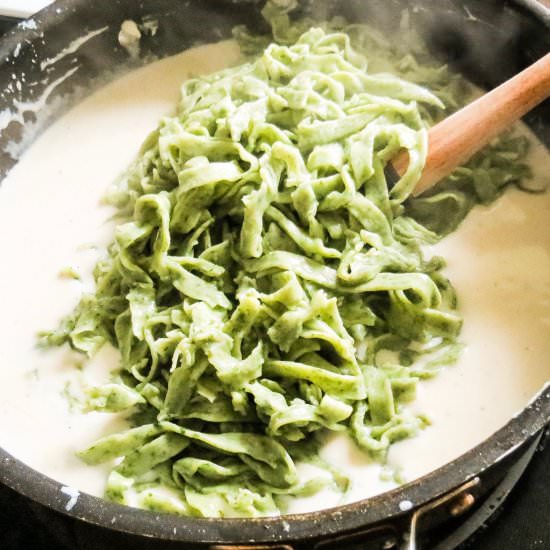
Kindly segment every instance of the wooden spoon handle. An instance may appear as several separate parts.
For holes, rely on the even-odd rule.
[[[415,197],[451,173],[453,169],[465,162],[491,140],[537,105],[550,96],[550,52],[532,65],[512,78],[442,121],[430,129],[428,135],[428,152],[425,166],[421,178],[413,192]],[[405,150],[392,161],[395,171],[400,175],[404,173],[408,164],[408,155]]]

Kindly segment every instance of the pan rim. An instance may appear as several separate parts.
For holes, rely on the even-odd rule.
[[[413,510],[453,489],[497,464],[543,429],[550,419],[550,385],[546,385],[527,406],[491,436],[453,461],[396,489],[349,504],[314,512],[262,518],[196,518],[147,511],[112,503],[100,498],[81,492],[75,505],[71,508],[67,505],[68,495],[61,490],[67,486],[33,469],[0,447],[0,482],[31,500],[70,517],[104,528],[140,536],[192,543],[268,543],[321,538],[348,531],[354,531],[376,523],[408,516],[411,512],[403,512],[399,505],[405,500],[414,503]],[[31,36],[27,30],[20,28],[9,33],[0,46],[0,56],[15,48],[18,42]],[[540,12],[540,5],[534,0],[515,0],[514,4],[527,10],[550,28],[550,12]],[[59,0],[32,17],[38,26],[60,6],[75,4],[69,0]]]
[[[408,517],[414,510],[439,497],[495,466],[512,453],[523,446],[544,429],[550,417],[550,384],[547,384],[531,403],[504,426],[484,441],[452,461],[437,469],[398,488],[352,503],[314,512],[257,518],[199,518],[147,511],[118,504],[79,491],[76,504],[71,509],[67,503],[72,489],[30,467],[0,447],[0,482],[31,500],[65,515],[97,526],[124,533],[165,540],[195,543],[268,543],[321,538],[344,532],[351,532],[392,519]],[[404,501],[413,502],[413,508],[405,513],[399,506]]]

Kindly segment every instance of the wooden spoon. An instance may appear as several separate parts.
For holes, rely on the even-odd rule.
[[[491,140],[541,102],[550,97],[550,53],[509,80],[466,106],[430,129],[428,133],[428,152],[423,173],[413,192],[413,196],[417,196],[434,185],[466,161]],[[409,163],[408,154],[404,149],[392,162],[395,171],[400,177],[405,171]]]

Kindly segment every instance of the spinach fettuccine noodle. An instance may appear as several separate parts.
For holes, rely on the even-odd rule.
[[[407,410],[418,382],[458,358],[461,322],[452,286],[442,274],[442,258],[424,259],[420,245],[434,243],[477,202],[494,198],[504,184],[512,160],[501,152],[518,151],[523,145],[506,137],[424,199],[408,200],[422,170],[426,155],[428,126],[460,103],[459,85],[445,68],[423,67],[388,50],[386,64],[408,79],[370,69],[369,52],[383,49],[363,26],[342,30],[313,27],[288,43],[271,43],[257,57],[240,66],[184,82],[175,114],[162,119],[111,196],[125,219],[119,224],[107,258],[96,264],[96,287],[47,339],[50,344],[66,343],[90,356],[107,342],[120,350],[120,369],[108,384],[88,389],[88,410],[129,413],[130,428],[93,443],[79,454],[90,465],[113,461],[105,495],[113,501],[155,509],[204,516],[277,514],[286,497],[312,494],[327,483],[345,490],[346,478],[319,457],[319,447],[328,432],[346,432],[371,459],[383,460],[392,442],[415,435],[429,420]],[[383,169],[400,149],[407,149],[411,161],[405,174],[390,189]],[[309,462],[322,470],[318,477],[301,478],[296,467]]]

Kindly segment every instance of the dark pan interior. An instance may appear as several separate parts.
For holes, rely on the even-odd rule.
[[[83,0],[60,0],[26,23],[15,28],[0,44],[0,110],[16,111],[16,105],[37,100],[47,93],[46,110],[24,110],[0,131],[0,178],[4,177],[24,150],[48,124],[93,90],[131,68],[181,51],[193,45],[216,41],[229,36],[234,25],[244,24],[257,31],[268,30],[259,12],[263,1],[203,0],[117,0],[98,2]],[[550,391],[548,387],[531,405],[494,436],[456,461],[419,480],[384,495],[329,511],[261,520],[217,520],[182,518],[129,509],[83,494],[68,515],[88,521],[89,538],[82,548],[117,548],[116,539],[109,539],[108,547],[101,544],[103,530],[96,530],[94,524],[146,537],[138,540],[141,548],[168,548],[173,544],[151,539],[186,542],[185,548],[203,547],[208,543],[235,542],[278,543],[294,541],[294,548],[312,548],[314,541],[393,522],[391,529],[405,525],[410,514],[400,511],[399,502],[409,500],[418,506],[448,491],[481,472],[485,472],[488,486],[514,450],[523,445],[547,423],[550,417]],[[409,7],[411,16],[436,56],[449,63],[479,85],[492,88],[550,50],[550,17],[529,0],[504,2],[500,0],[429,0],[414,2],[406,0],[308,0],[300,3],[300,12],[322,19],[342,14],[351,21],[367,21],[397,37],[400,11]],[[67,496],[60,492],[61,485],[29,468],[0,449],[0,481],[29,497],[59,512],[66,513]],[[140,22],[149,17],[159,21],[156,36],[142,36],[140,57],[132,61],[117,39],[121,23],[128,18]],[[550,147],[550,104],[548,100],[525,119],[544,142]],[[86,33],[108,27],[79,48],[75,54],[67,55],[41,70],[40,62],[55,57],[74,40]],[[20,90],[12,84],[18,79],[26,83]],[[127,547],[129,540],[120,538],[120,547]],[[76,67],[76,71],[67,77],[67,71]]]

